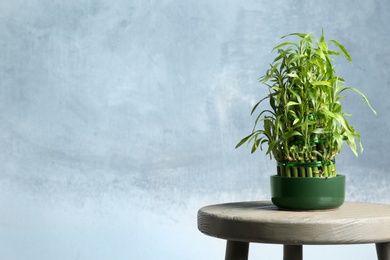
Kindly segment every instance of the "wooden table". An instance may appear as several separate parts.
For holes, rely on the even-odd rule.
[[[302,245],[362,244],[375,242],[378,260],[390,260],[390,205],[352,202],[346,202],[339,209],[320,211],[294,211],[280,210],[268,201],[259,201],[255,202],[249,202],[231,203],[207,206],[202,208],[198,211],[198,228],[203,234],[227,240],[226,253],[226,260],[248,260],[249,242],[284,244],[284,260],[297,260],[302,259]]]

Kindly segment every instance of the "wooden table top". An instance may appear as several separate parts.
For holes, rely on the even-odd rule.
[[[346,202],[338,209],[319,211],[293,211],[281,210],[276,207],[269,201],[254,201],[252,202],[243,202],[212,205],[201,208],[198,212],[198,229],[204,234],[215,237],[233,241],[238,241],[268,243],[291,245],[352,244],[390,242],[390,205],[354,202]]]

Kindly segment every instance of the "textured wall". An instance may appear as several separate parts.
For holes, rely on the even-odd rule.
[[[234,146],[251,128],[253,118],[248,117],[251,107],[265,92],[257,81],[273,58],[269,52],[283,34],[314,31],[317,36],[323,26],[328,39],[337,39],[348,48],[354,60],[353,66],[342,61],[339,70],[350,85],[360,88],[372,102],[378,112],[376,118],[358,96],[352,93],[344,102],[345,111],[355,114],[350,120],[361,134],[366,151],[356,159],[347,146],[338,158],[338,171],[348,175],[347,200],[355,200],[390,203],[388,165],[390,119],[389,115],[390,69],[390,3],[384,0],[334,1],[205,1],[153,0],[149,1],[3,0],[0,4],[0,258],[9,260],[40,259],[223,259],[224,241],[204,236],[196,230],[196,213],[199,207],[212,203],[244,200],[269,199],[268,176],[274,172],[274,163],[260,151],[251,157],[248,149],[234,150]],[[368,246],[326,248],[316,259],[344,259],[342,255],[347,254],[354,259],[374,259],[375,248]],[[256,245],[251,248],[251,255],[268,259],[281,258],[281,246]],[[304,251],[308,258],[316,255],[316,247],[309,247]]]

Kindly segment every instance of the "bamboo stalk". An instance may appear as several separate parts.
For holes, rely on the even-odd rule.
[[[312,167],[307,167],[306,169],[306,173],[307,177],[313,177],[313,174]]]
[[[327,168],[329,177],[333,177],[332,169],[332,165],[330,164],[326,166]]]
[[[323,172],[323,177],[328,177],[329,175],[328,167],[325,165],[322,166]]]
[[[291,177],[291,167],[286,167],[286,177]]]
[[[329,165],[329,169],[331,176],[334,176],[335,178],[336,174],[335,165],[336,164],[332,163]]]
[[[298,168],[296,167],[292,167],[292,173],[293,177],[298,177]]]
[[[285,176],[285,166],[282,165],[281,167],[280,165],[281,169],[280,167],[281,171],[281,176]]]
[[[312,167],[313,178],[314,177],[320,177],[320,173],[318,167]],[[316,157],[313,157],[312,160],[312,162],[317,162]]]
[[[300,177],[306,177],[305,168],[303,167],[299,167],[299,173]]]
[[[330,176],[334,177],[335,175],[334,176],[333,164],[331,164],[328,166],[329,174]]]
[[[305,167],[299,167],[299,173],[300,177],[306,177]],[[300,162],[304,162],[303,159],[300,159]]]
[[[313,173],[314,177],[320,177],[320,173],[318,167],[313,167]]]

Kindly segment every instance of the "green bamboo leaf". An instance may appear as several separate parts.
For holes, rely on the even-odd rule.
[[[292,45],[297,46],[297,44],[292,42],[284,42],[274,47],[272,50],[273,51],[277,49],[281,49],[280,48],[285,46],[288,45]],[[282,48],[281,50],[283,50]]]
[[[352,59],[346,48],[341,44],[335,40],[331,40],[331,42],[333,42],[342,52],[347,59],[348,61],[352,62]]]
[[[319,67],[320,68],[322,69],[320,70],[324,70],[325,66],[324,62],[320,59],[318,58],[320,57],[314,57],[309,60],[311,64],[313,64]]]
[[[318,47],[325,53],[328,53],[328,47],[325,41],[322,41],[318,43]]]
[[[263,139],[262,137],[262,141],[260,143],[260,148],[262,151],[262,145],[265,143],[270,142],[266,139]]]
[[[325,60],[326,58],[325,54],[324,53],[321,49],[315,49],[315,51],[321,58],[321,59]]]
[[[275,96],[271,96],[270,99],[270,103],[269,101],[271,108],[274,110],[272,111],[276,111],[277,110],[276,101],[274,97]]]
[[[346,141],[348,144],[350,148],[355,155],[357,157],[358,157],[358,153],[356,144],[355,139],[356,138],[352,135],[347,135],[347,139]]]
[[[281,56],[280,54],[279,56],[275,58],[273,62],[279,61],[279,60],[283,58],[282,54]]]
[[[335,118],[339,124],[343,127],[345,131],[352,134],[354,131],[353,127],[352,129],[351,127],[346,119],[342,115],[338,114],[333,114],[335,115],[334,119]]]
[[[341,54],[339,52],[328,50],[328,54],[331,55],[339,56]]]
[[[252,115],[260,103],[268,98],[270,98],[270,95],[268,95],[262,99],[258,102],[256,103],[252,110],[250,114]]]
[[[336,80],[340,82],[345,82],[344,78],[338,77],[336,77]]]
[[[348,134],[357,134],[355,130],[350,126],[348,122],[342,115],[334,113],[328,110],[325,110],[325,109],[321,111],[330,117],[336,120],[346,132]]]
[[[316,86],[331,86],[331,83],[327,81],[315,81],[310,83],[313,85]]]
[[[293,78],[299,78],[297,74],[293,73],[287,73],[286,76]]]
[[[255,139],[255,142],[254,140],[253,145],[251,151],[252,155],[258,148],[261,140],[259,139]]]
[[[302,38],[304,38],[308,35],[307,34],[299,33],[290,33],[292,34],[288,34],[280,38],[282,38],[282,39],[287,37],[290,36],[298,36]]]
[[[322,34],[321,32],[320,42],[324,42],[325,41],[324,36],[324,30],[322,27]]]
[[[354,91],[360,95],[364,100],[366,103],[370,108],[375,115],[377,115],[377,113],[375,109],[373,108],[368,99],[361,91],[356,88],[345,86],[338,85],[337,88],[337,97],[341,93],[346,90],[350,90]]]
[[[299,128],[308,126],[315,125],[318,123],[314,121],[305,121],[303,122],[302,122],[298,124],[297,123],[294,127],[294,129],[299,129]]]
[[[263,100],[260,100],[260,101],[256,103],[254,107],[253,106],[252,110],[250,114],[252,115],[258,106],[261,102]]]
[[[253,126],[253,131],[255,131],[255,129],[259,121],[259,120],[263,120],[265,119],[261,117],[263,114],[268,113],[272,115],[273,116],[275,116],[275,113],[273,111],[269,110],[263,110],[257,117],[255,121],[254,128]]]
[[[291,132],[286,132],[282,134],[283,139],[288,139],[294,136],[303,136],[302,133],[301,133],[297,131],[289,131]]]
[[[340,153],[344,142],[343,138],[341,134],[337,132],[334,132],[333,134],[333,138],[336,142],[337,146],[337,153]]]
[[[288,55],[292,50],[292,48],[283,49],[279,48],[278,50],[278,54],[279,52],[283,57],[287,57]],[[279,44],[281,45],[285,45],[285,43],[281,43],[283,44]],[[294,43],[289,43],[292,44]]]
[[[255,139],[256,141],[259,135],[264,135],[264,131],[262,130],[256,130],[258,131],[254,131],[252,136],[247,140],[247,144],[252,143],[250,142],[254,142]],[[259,138],[261,139],[264,137]]]
[[[236,145],[235,149],[236,149],[241,146],[251,137],[256,133],[251,133],[251,134],[245,137]]]
[[[376,110],[372,107],[369,101],[365,95],[359,90],[356,88],[351,87],[347,87],[345,88],[350,89],[356,92],[357,93],[363,98],[367,105],[368,105],[375,115],[377,115],[377,114]]]
[[[298,60],[307,57],[304,55],[298,54],[294,54],[293,57],[289,62],[289,64],[292,64]]]
[[[274,129],[275,128],[270,118],[267,117],[263,119],[264,123],[264,131],[266,135],[270,137],[271,135],[272,137],[272,129]]]
[[[291,106],[300,105],[300,103],[293,101],[289,101],[286,105],[287,107]]]
[[[290,90],[289,88],[289,93],[290,91],[292,95],[297,99],[298,103],[302,103],[302,101],[301,97],[296,91],[291,88]]]
[[[317,128],[315,129],[309,133],[313,134],[325,134],[330,132],[330,131],[329,129],[321,128]]]
[[[274,148],[278,143],[278,142],[279,141],[275,140],[271,142],[270,141],[269,146],[267,150],[266,154],[270,154]]]

